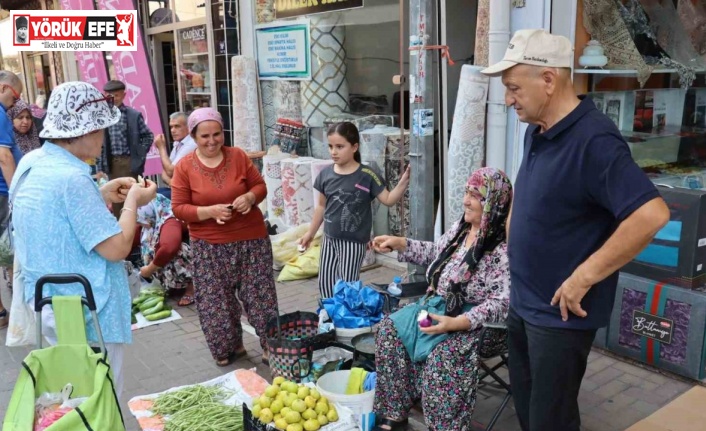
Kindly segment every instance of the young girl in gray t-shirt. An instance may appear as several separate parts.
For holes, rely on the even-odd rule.
[[[314,237],[322,222],[324,222],[324,235],[322,243],[319,270],[319,288],[322,299],[332,297],[335,283],[340,279],[347,281],[359,281],[361,267],[370,238],[372,223],[371,203],[376,197],[383,205],[390,206],[395,205],[402,197],[409,183],[410,173],[408,166],[393,191],[388,191],[381,177],[370,167],[361,163],[359,132],[354,124],[347,121],[333,125],[328,131],[329,152],[334,164],[324,169],[315,180],[314,188],[320,192],[309,231],[299,240],[299,244],[306,248]]]

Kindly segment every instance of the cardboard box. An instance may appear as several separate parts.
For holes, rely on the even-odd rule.
[[[696,190],[680,188],[657,187],[670,209],[670,222],[660,231],[649,245],[632,261],[623,267],[621,271],[654,280],[687,288],[694,289],[706,287],[706,190]]]
[[[629,274],[621,273],[619,279],[615,302],[609,325],[607,346],[608,350],[693,379],[704,379],[705,373],[706,344],[704,338],[706,327],[706,294],[669,285]]]

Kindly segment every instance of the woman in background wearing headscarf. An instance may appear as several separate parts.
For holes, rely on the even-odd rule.
[[[175,168],[172,180],[172,208],[175,216],[189,224],[193,262],[193,279],[196,303],[202,328],[212,355],[218,366],[225,366],[246,354],[242,338],[241,305],[260,339],[263,352],[263,361],[267,361],[266,328],[268,320],[278,315],[278,304],[272,266],[272,249],[263,216],[257,205],[264,200],[267,192],[263,178],[245,152],[241,148],[224,146],[223,121],[219,112],[212,108],[198,108],[190,114],[186,125],[198,148],[182,158]]]
[[[421,328],[417,323],[418,304],[404,307],[383,320],[376,335],[376,358],[377,378],[374,409],[378,422],[375,430],[400,430],[406,424],[409,411],[417,399],[421,398],[426,422],[430,430],[468,430],[475,402],[478,379],[478,343],[483,323],[504,321],[508,316],[510,280],[505,228],[512,197],[511,183],[502,171],[491,168],[483,168],[473,172],[468,181],[463,202],[464,214],[437,242],[428,242],[399,237],[381,236],[374,239],[375,250],[382,252],[398,250],[400,261],[427,266],[428,293],[422,302],[440,313],[430,315],[435,324]]]
[[[7,112],[8,117],[12,121],[15,140],[23,154],[25,154],[40,147],[40,141],[30,106],[20,98]]]

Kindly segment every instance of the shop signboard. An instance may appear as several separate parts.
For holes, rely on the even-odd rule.
[[[291,18],[320,13],[336,11],[363,7],[363,0],[275,0],[275,19]]]
[[[83,81],[87,82],[102,90],[103,87],[108,80],[108,75],[103,52],[99,51],[76,51],[75,56],[77,60],[80,73]],[[94,5],[93,0],[61,0],[61,6],[62,10],[94,10]]]
[[[138,24],[136,37],[137,45],[137,51],[112,51],[112,60],[116,78],[124,82],[126,86],[126,104],[142,113],[145,122],[155,136],[164,133],[161,118],[161,112],[157,97],[156,86],[151,73],[147,72],[152,70],[148,57],[144,38],[142,34],[142,26]],[[144,175],[154,175],[163,172],[158,149],[152,145],[148,153],[144,170]],[[98,8],[102,10],[136,10],[135,0],[97,0]]]
[[[258,75],[261,80],[276,80],[280,79],[293,80],[311,80],[310,28],[308,19],[303,21],[272,23],[256,27],[256,36]]]

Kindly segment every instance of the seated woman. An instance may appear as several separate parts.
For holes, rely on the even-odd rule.
[[[144,266],[140,270],[140,275],[148,280],[155,276],[167,290],[183,290],[183,294],[179,302],[179,306],[187,306],[194,303],[194,289],[192,281],[192,265],[191,250],[189,244],[183,241],[185,228],[183,223],[173,216],[171,205],[171,201],[161,194],[157,194],[154,200],[138,209],[138,223],[142,226],[141,233],[141,249]]]
[[[399,430],[406,424],[409,411],[417,399],[421,399],[426,422],[430,430],[455,430],[468,429],[475,402],[478,379],[478,343],[483,323],[504,321],[508,314],[510,281],[505,228],[512,196],[511,182],[503,172],[492,168],[481,168],[469,177],[463,202],[464,214],[436,243],[389,236],[379,236],[374,239],[375,250],[382,252],[398,251],[400,261],[428,266],[427,279],[430,286],[426,297],[417,304],[412,304],[393,313],[381,322],[376,337],[376,357],[377,379],[374,408],[378,422],[376,430]],[[438,311],[430,315],[434,324],[421,328],[416,321],[420,307]]]

